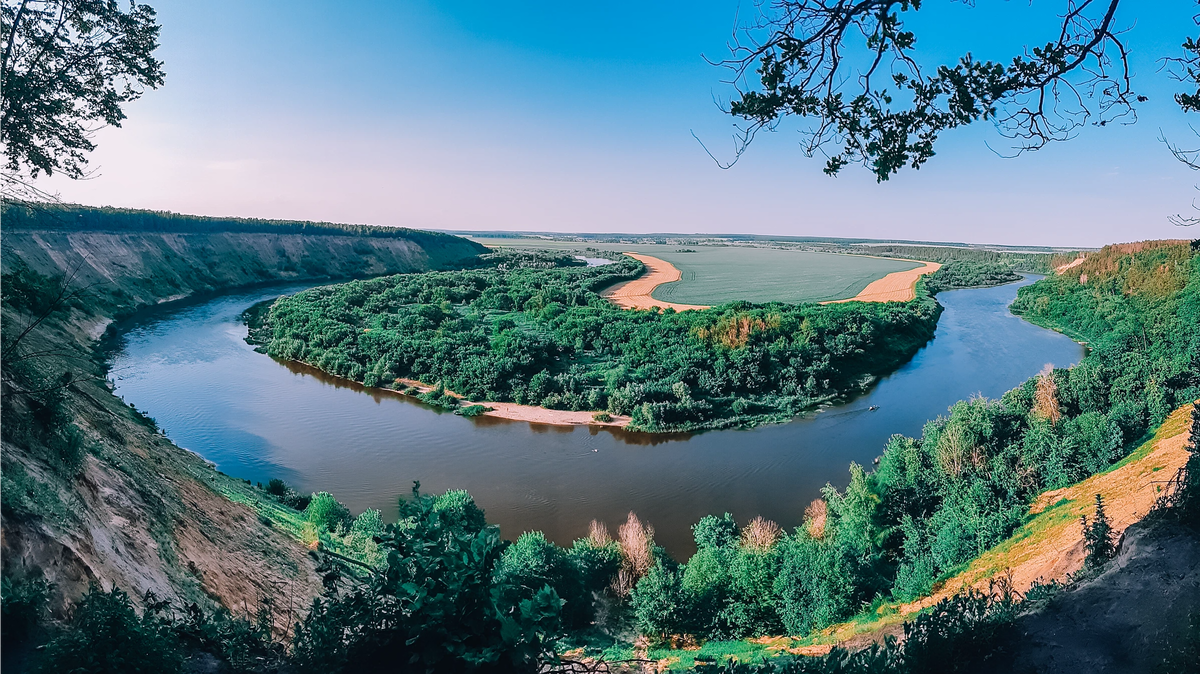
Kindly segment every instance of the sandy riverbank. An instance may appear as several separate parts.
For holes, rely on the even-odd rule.
[[[629,423],[631,417],[619,415],[612,415],[611,421],[598,421],[593,418],[594,411],[555,410],[531,405],[520,405],[515,403],[486,401],[482,402],[471,401],[447,388],[447,393],[459,399],[462,407],[477,404],[493,409],[480,415],[539,424],[556,425],[577,425],[623,427]],[[415,380],[402,378],[395,380],[397,384],[414,387],[423,393],[433,389],[431,385]]]
[[[602,293],[605,298],[622,308],[629,309],[672,308],[678,311],[708,309],[706,305],[695,305],[666,302],[653,298],[650,294],[660,285],[681,280],[681,271],[667,261],[652,256],[634,253],[625,253],[646,265],[648,272],[635,279],[618,284]],[[891,273],[871,283],[853,298],[823,302],[825,304],[855,301],[872,302],[907,301],[914,299],[916,282],[921,276],[935,272],[942,266],[937,263],[912,260],[912,262],[921,262],[924,266],[909,270]]]
[[[624,253],[640,261],[647,267],[647,272],[635,279],[620,283],[603,292],[602,296],[621,308],[630,309],[671,308],[680,311],[708,309],[708,306],[666,302],[652,298],[651,293],[660,285],[681,280],[681,271],[667,261],[647,255],[632,253]]]
[[[871,283],[855,296],[847,299],[823,302],[822,304],[840,303],[854,301],[869,302],[909,301],[915,298],[915,286],[921,276],[935,272],[942,266],[938,263],[930,262],[923,262],[924,266],[915,269],[891,273]],[[922,262],[915,260],[910,260],[914,262]]]

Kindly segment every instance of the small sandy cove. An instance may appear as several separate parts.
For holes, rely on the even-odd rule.
[[[504,402],[473,402],[448,389],[447,393],[459,399],[459,403],[462,407],[477,404],[493,409],[480,415],[539,424],[556,425],[578,425],[624,427],[629,423],[631,417],[619,415],[611,415],[611,422],[593,420],[594,411],[582,411],[554,410],[535,406]],[[414,387],[422,393],[432,390],[434,386],[415,380],[402,378],[395,380],[397,384]]]
[[[648,271],[635,279],[620,283],[603,292],[602,296],[621,308],[630,309],[672,308],[679,311],[708,309],[708,306],[666,302],[652,298],[651,293],[660,285],[681,280],[681,271],[668,262],[652,256],[634,253],[624,253],[644,263]],[[855,296],[847,299],[823,302],[821,304],[839,303],[852,301],[873,302],[908,301],[914,299],[916,282],[921,276],[935,272],[942,266],[938,263],[907,260],[921,263],[925,266],[909,270],[891,273],[871,283]]]

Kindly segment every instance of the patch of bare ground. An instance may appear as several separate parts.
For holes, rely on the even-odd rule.
[[[1072,585],[1034,611],[1018,617],[1016,626],[1018,636],[1011,671],[1029,671],[1041,674],[1142,673],[1200,671],[1200,662],[1187,663],[1167,662],[1184,641],[1189,619],[1200,611],[1200,536],[1176,522],[1166,520],[1136,523],[1126,529],[1120,552],[1098,577]]]
[[[1086,259],[1086,255],[1081,253],[1077,258],[1068,263],[1055,267],[1055,272],[1060,275],[1066,271],[1083,263]]]
[[[923,262],[924,266],[919,268],[891,273],[869,284],[855,296],[847,299],[823,302],[821,304],[841,303],[854,301],[863,302],[874,302],[909,301],[915,298],[915,286],[921,276],[934,273],[942,266],[938,263],[930,262]]]
[[[637,278],[617,284],[602,293],[602,296],[621,308],[628,309],[672,309],[679,311],[708,309],[709,306],[672,303],[653,298],[651,294],[659,285],[679,281],[682,276],[680,270],[667,261],[647,255],[632,253],[624,253],[646,265],[646,272]]]

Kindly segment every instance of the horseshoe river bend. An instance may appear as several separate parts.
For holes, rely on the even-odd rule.
[[[685,435],[652,435],[597,428],[548,426],[483,417],[467,418],[433,409],[412,399],[338,380],[302,365],[276,361],[247,345],[240,314],[256,302],[303,289],[306,285],[268,287],[160,306],[122,322],[106,346],[115,393],[154,419],[172,441],[208,459],[228,475],[263,482],[278,476],[302,491],[330,491],[356,513],[371,506],[394,519],[396,502],[419,479],[424,492],[466,488],[508,539],[537,529],[562,545],[586,534],[589,521],[596,518],[615,528],[631,509],[656,529],[656,540],[678,558],[692,553],[691,525],[705,515],[730,512],[742,523],[760,514],[790,529],[802,521],[804,509],[826,483],[845,486],[850,461],[869,466],[892,434],[919,435],[923,424],[974,393],[995,398],[1051,363],[1060,368],[1079,362],[1085,349],[1065,336],[1032,325],[1007,311],[1018,290],[1036,279],[1029,278],[999,287],[942,292],[937,299],[944,307],[934,339],[911,360],[859,397],[777,425]]]

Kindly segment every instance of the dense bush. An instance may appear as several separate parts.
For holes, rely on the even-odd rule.
[[[588,268],[569,256],[523,253],[486,256],[490,268],[403,275],[312,289],[279,300],[254,328],[270,356],[303,362],[371,386],[395,386],[396,378],[411,378],[437,385],[420,397],[431,404],[454,408],[459,402],[447,390],[476,401],[507,401],[559,409],[599,411],[632,416],[632,428],[659,431],[742,425],[784,420],[817,402],[860,390],[874,378],[904,362],[933,335],[940,307],[927,298],[905,303],[803,305],[731,303],[709,311],[665,312],[619,310],[597,294],[598,289],[641,273],[642,265],[628,256],[613,264]]]
[[[537,554],[546,550],[533,540],[501,566],[504,547],[495,526],[487,525],[482,512],[464,492],[450,492],[438,497],[420,494],[415,487],[412,499],[401,501],[399,523],[387,526],[380,537],[387,556],[385,568],[365,582],[340,592],[336,585],[314,603],[308,616],[297,626],[292,658],[301,671],[327,673],[353,671],[425,671],[534,672],[562,633],[563,600],[539,574],[557,582],[563,581],[561,556],[548,563]],[[519,585],[527,580],[535,586]]]
[[[178,671],[183,661],[182,645],[169,620],[164,614],[165,605],[148,595],[144,604],[143,614],[139,617],[129,596],[119,590],[105,591],[94,585],[74,609],[68,628],[63,634],[46,645],[41,659],[39,671],[48,673],[75,672],[126,674],[156,674],[169,671]]]
[[[999,262],[957,261],[945,264],[935,272],[925,278],[926,289],[932,294],[951,289],[984,287],[998,285],[1019,280],[1021,276],[1015,273],[1010,265]]]
[[[348,530],[354,519],[346,506],[338,501],[328,492],[319,492],[313,494],[304,512],[306,520],[314,526],[323,527],[328,531],[343,534]]]
[[[0,637],[4,650],[11,652],[24,647],[31,639],[46,616],[46,606],[48,599],[49,585],[41,579],[17,579],[6,576],[0,579]]]

